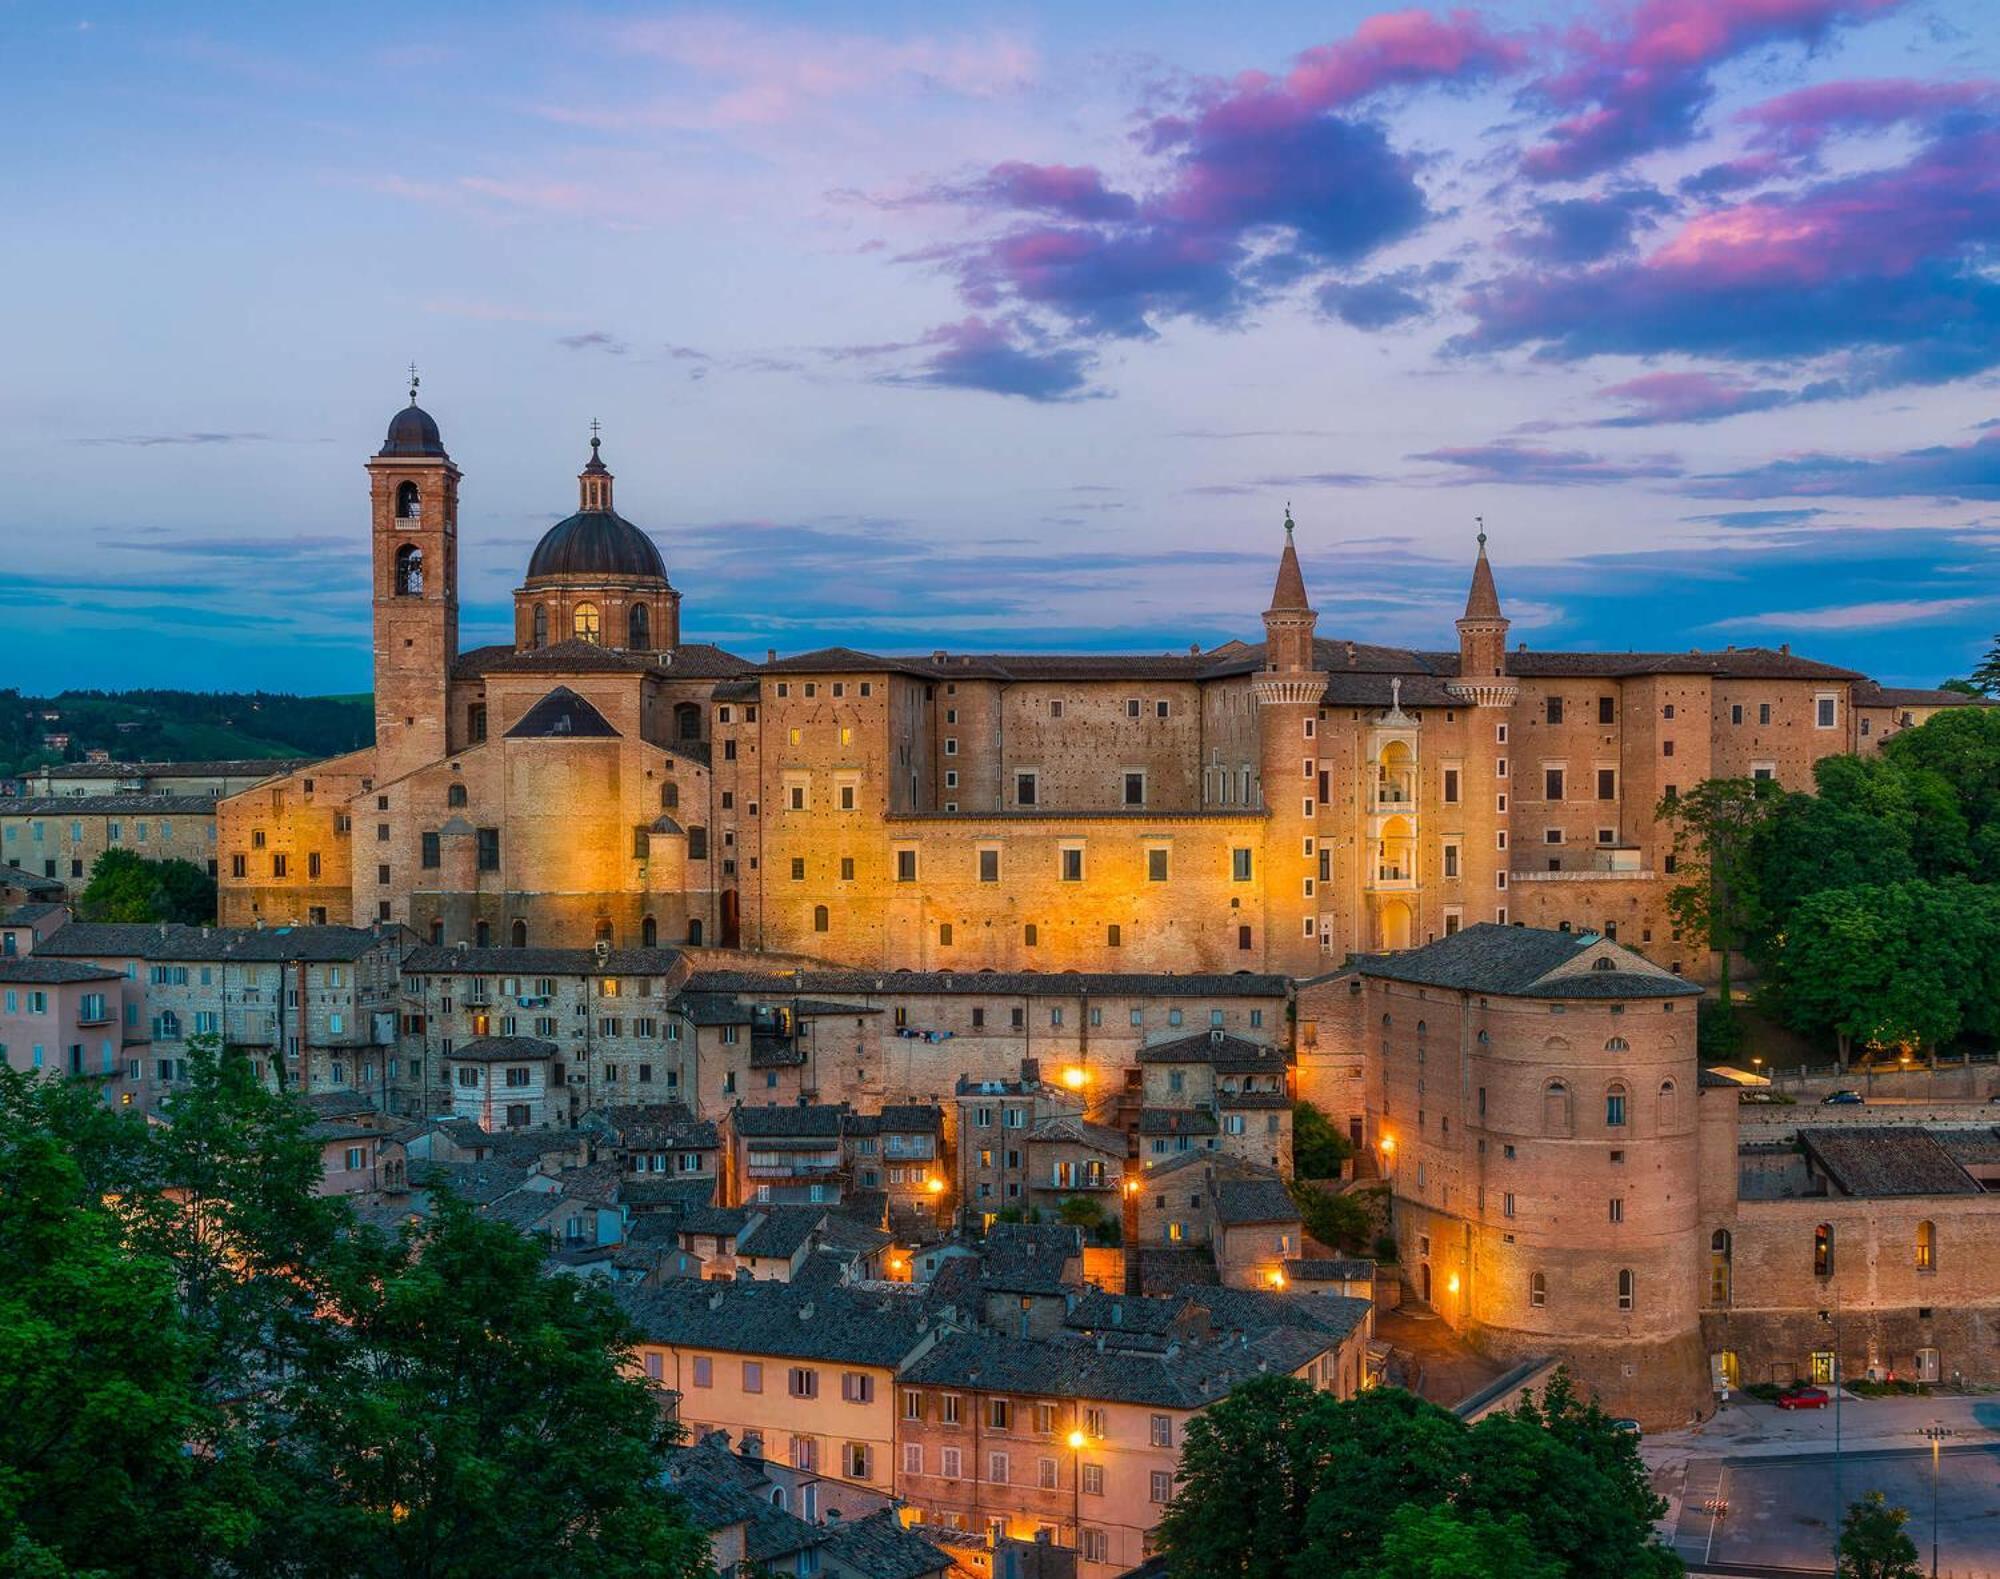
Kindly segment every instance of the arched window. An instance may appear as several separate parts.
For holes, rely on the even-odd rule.
[[[613,939],[614,930],[611,920],[607,918],[599,918],[595,925],[594,932],[594,941],[604,943],[610,943]]]
[[[490,947],[491,937],[490,924],[484,920],[476,922],[475,937],[476,946],[482,948]]]
[[[398,596],[421,596],[424,588],[423,575],[423,551],[416,544],[405,544],[398,548],[395,558],[394,594]]]
[[[1532,1308],[1542,1308],[1546,1305],[1547,1287],[1545,1274],[1539,1271],[1531,1273],[1529,1281],[1529,1300]]]
[[[1935,1272],[1937,1265],[1936,1228],[1934,1221],[1922,1220],[1917,1224],[1915,1245],[1916,1255],[1916,1269],[1922,1273]]]
[[[1813,1238],[1813,1267],[1815,1276],[1830,1277],[1834,1269],[1834,1227],[1828,1223],[1821,1223],[1815,1226]]]
[[[1572,1128],[1572,1112],[1570,1092],[1562,1080],[1551,1080],[1545,1085],[1543,1093],[1543,1122],[1545,1132],[1552,1135],[1568,1135]]]
[[[676,704],[674,711],[676,739],[683,742],[698,742],[701,738],[701,707],[692,701]]]
[[[1733,1274],[1732,1267],[1732,1242],[1730,1232],[1725,1229],[1717,1229],[1711,1235],[1710,1264],[1711,1283],[1710,1303],[1717,1307],[1726,1307],[1731,1303]]]
[[[526,948],[528,940],[528,932],[527,925],[524,919],[518,918],[512,922],[511,933],[511,945],[516,948]]]
[[[669,781],[663,784],[661,792],[661,804],[663,809],[668,810],[676,809],[679,804],[679,792],[677,783]]]
[[[1661,1133],[1677,1130],[1680,1122],[1677,1085],[1671,1078],[1661,1081],[1658,1093],[1657,1123]]]
[[[398,487],[396,496],[395,515],[398,520],[419,520],[422,514],[419,488],[413,481],[404,481]]]
[[[447,806],[453,808],[465,807],[467,803],[467,790],[463,783],[454,782],[449,785],[447,791]]]
[[[1628,1098],[1628,1088],[1621,1082],[1613,1082],[1607,1087],[1605,1099],[1605,1123],[1608,1128],[1623,1128],[1627,1122]]]
[[[642,919],[641,936],[642,946],[648,949],[657,947],[658,937],[657,920],[651,915],[647,915]]]
[[[1611,956],[1604,956],[1593,962],[1592,969],[1596,971],[1611,971],[1616,969],[1616,962]],[[1562,930],[1568,930],[1566,922]]]
[[[442,920],[435,919],[430,922],[428,931],[429,941],[434,946],[443,944],[444,939],[444,932]]]
[[[628,649],[647,652],[651,648],[649,609],[644,603],[633,604],[628,615]]]
[[[572,619],[573,632],[576,638],[593,643],[600,641],[601,635],[599,608],[593,603],[585,602],[575,606]]]
[[[1392,1022],[1392,1018],[1390,1014],[1386,1012],[1382,1015],[1381,1024],[1385,1029],[1391,1026]]]
[[[1634,1309],[1636,1300],[1634,1273],[1629,1269],[1620,1269],[1617,1275],[1617,1302],[1619,1310],[1628,1312]]]
[[[813,918],[813,927],[815,932],[822,933],[828,932],[830,928],[830,914],[829,907],[825,905],[819,905],[814,907]]]
[[[1617,1035],[1608,1039],[1605,1044],[1605,1052],[1622,1052],[1629,1051],[1629,1042],[1624,1038]]]
[[[546,605],[538,603],[533,606],[531,644],[533,648],[539,649],[547,646],[549,632],[548,611]]]
[[[687,941],[690,946],[701,946],[703,939],[703,927],[700,918],[694,918],[689,920]]]

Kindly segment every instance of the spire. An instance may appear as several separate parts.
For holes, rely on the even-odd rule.
[[[599,422],[593,418],[591,423],[590,458],[579,475],[580,487],[580,510],[586,512],[610,512],[612,508],[612,475],[600,456]]]
[[[1483,528],[1483,517],[1478,517],[1479,531],[1477,536],[1478,552],[1464,618],[1471,620],[1497,620],[1503,617],[1493,575],[1486,551],[1486,535]]]
[[[1309,611],[1309,607],[1302,574],[1293,539],[1294,523],[1287,503],[1284,524],[1286,537],[1269,612]]]

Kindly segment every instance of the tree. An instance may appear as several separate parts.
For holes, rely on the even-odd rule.
[[[1369,1242],[1378,1225],[1372,1195],[1354,1190],[1333,1193],[1314,1187],[1311,1183],[1294,1180],[1289,1189],[1298,1208],[1305,1231],[1320,1242],[1338,1249],[1356,1251]]]
[[[1310,1101],[1299,1101],[1294,1104],[1292,1137],[1294,1172],[1299,1178],[1324,1179],[1340,1177],[1342,1165],[1354,1154],[1351,1142],[1337,1130],[1325,1113]]]
[[[1378,1557],[1363,1573],[1364,1579],[1565,1579],[1565,1571],[1557,1561],[1533,1549],[1527,1523],[1519,1513],[1500,1520],[1482,1511],[1462,1513],[1447,1502],[1426,1509],[1410,1503],[1398,1508],[1391,1517]]]
[[[1992,645],[1972,671],[1967,682],[1946,682],[1946,687],[1955,689],[1961,686],[1976,693],[1990,696],[2000,694],[2000,635],[1996,635]]]
[[[1670,828],[1676,869],[1681,880],[1666,896],[1678,935],[1704,944],[1719,954],[1719,995],[1725,1016],[1731,1012],[1731,957],[1746,947],[1759,912],[1754,855],[1756,834],[1775,809],[1779,792],[1774,780],[1706,779],[1685,794],[1665,797],[1655,813]]]
[[[295,1549],[313,1552],[318,1570],[352,1575],[519,1576],[564,1572],[685,1579],[709,1574],[707,1546],[660,1484],[664,1453],[677,1435],[650,1384],[634,1374],[631,1329],[604,1289],[587,1280],[543,1274],[541,1247],[444,1192],[429,1221],[389,1246],[375,1238],[344,1288],[339,1353],[319,1383],[307,1391],[280,1449],[290,1479],[303,1490],[291,1516],[273,1523],[271,1559]]]
[[[1176,1579],[1311,1579],[1336,1572],[1385,1579],[1483,1573],[1590,1579],[1665,1579],[1682,1571],[1678,1560],[1652,1534],[1666,1504],[1653,1495],[1629,1433],[1617,1429],[1558,1372],[1538,1401],[1467,1428],[1456,1416],[1397,1388],[1376,1388],[1341,1402],[1290,1377],[1263,1377],[1235,1391],[1190,1423],[1182,1457],[1180,1489],[1157,1533]]]
[[[1838,1579],[1923,1579],[1917,1549],[1904,1527],[1909,1517],[1907,1510],[1887,1504],[1883,1493],[1876,1489],[1847,1508],[1838,1545]]]
[[[80,918],[95,922],[166,922],[196,925],[212,923],[216,915],[216,881],[192,862],[177,859],[151,860],[123,848],[105,850],[94,864],[90,879],[78,900]]]
[[[40,1100],[63,1089],[0,1066],[0,1399],[0,1570],[21,1574],[197,1572],[187,1548],[200,1541],[210,1509],[199,1496],[197,1467],[182,1447],[200,1428],[201,1410],[191,1386],[189,1350],[177,1329],[172,1270],[158,1257],[129,1254],[120,1228],[49,1119],[66,1105]]]

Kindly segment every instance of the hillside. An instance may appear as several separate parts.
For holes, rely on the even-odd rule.
[[[369,696],[301,697],[277,693],[204,693],[162,690],[118,692],[68,691],[52,697],[27,696],[12,690],[0,690],[0,776],[18,775],[49,762],[84,760],[91,750],[103,750],[117,761],[199,760],[331,755],[367,744],[372,738],[372,700]],[[47,743],[50,735],[69,736],[60,748]]]

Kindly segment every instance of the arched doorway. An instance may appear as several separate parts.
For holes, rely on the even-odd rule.
[[[657,946],[658,935],[657,922],[654,916],[648,915],[643,918],[641,932],[642,946],[650,949]]]
[[[527,944],[527,926],[525,920],[517,918],[513,921],[511,929],[511,943],[514,948],[525,948]]]
[[[1379,913],[1378,930],[1381,948],[1392,951],[1410,948],[1412,940],[1412,918],[1409,906],[1401,900],[1394,900],[1383,905]]]

